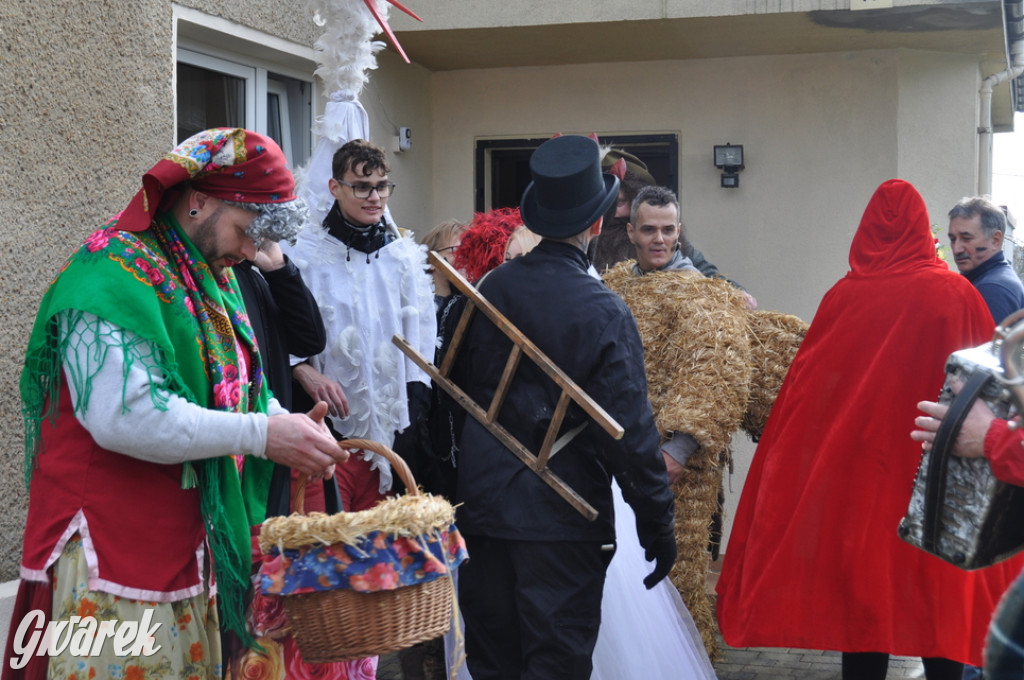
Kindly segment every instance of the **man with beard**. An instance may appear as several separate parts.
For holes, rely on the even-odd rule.
[[[1002,247],[1006,226],[1006,220],[1003,211],[984,196],[962,198],[949,213],[950,222],[948,230],[951,246],[957,268],[975,287],[982,296],[997,324],[1012,313],[1024,307],[1024,285],[1002,253]]]
[[[322,424],[327,405],[318,403],[308,415],[287,413],[271,395],[264,378],[263,360],[230,265],[255,257],[262,241],[293,238],[306,214],[281,148],[269,137],[234,127],[202,131],[178,145],[144,175],[141,190],[124,210],[88,238],[70,258],[43,298],[28,344],[21,381],[29,497],[18,597],[5,658],[21,646],[17,625],[35,615],[61,629],[85,618],[102,631],[116,630],[118,645],[100,635],[85,658],[74,643],[53,655],[20,656],[22,665],[5,665],[3,678],[84,677],[214,677],[224,665],[221,637],[253,643],[243,610],[251,595],[250,527],[264,520],[271,469],[275,461],[320,480],[348,457]],[[118,654],[124,631],[135,625],[150,654]]]

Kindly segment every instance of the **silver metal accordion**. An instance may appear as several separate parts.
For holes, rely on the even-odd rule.
[[[951,406],[940,426],[931,450],[923,454],[916,477],[908,511],[898,527],[899,536],[904,540],[962,569],[971,570],[986,567],[1009,557],[1024,548],[1024,489],[995,479],[987,459],[954,457],[951,451],[967,412],[978,398],[985,401],[998,418],[1009,419],[1018,413],[1015,391],[1010,385],[1017,376],[1004,375],[999,334],[1012,317],[997,328],[997,340],[978,347],[954,352],[946,362],[946,380],[938,400]],[[955,396],[953,384],[963,384]]]

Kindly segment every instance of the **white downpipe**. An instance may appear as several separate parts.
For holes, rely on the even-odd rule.
[[[1009,68],[985,78],[980,90],[979,162],[979,195],[991,195],[992,189],[992,148],[993,140],[992,117],[992,96],[994,87],[1009,80],[1014,79],[1024,73],[1024,41],[1016,41],[1010,47],[1010,64]]]

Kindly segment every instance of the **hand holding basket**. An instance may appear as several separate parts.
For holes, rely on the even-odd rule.
[[[367,440],[353,439],[340,441],[342,448],[371,450],[387,459],[409,490],[406,495],[387,499],[367,511],[304,514],[304,483],[300,483],[292,516],[267,519],[260,531],[260,546],[264,556],[262,575],[264,595],[281,595],[293,633],[305,661],[319,663],[357,659],[392,652],[444,634],[449,629],[454,591],[450,573],[466,557],[464,544],[453,524],[454,510],[445,499],[420,492],[406,463],[385,445]]]

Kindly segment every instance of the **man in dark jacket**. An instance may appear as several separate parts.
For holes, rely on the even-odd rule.
[[[957,268],[975,287],[983,297],[996,323],[1000,322],[1012,313],[1024,307],[1024,285],[1002,253],[1002,248],[1006,226],[1006,220],[1003,211],[984,196],[962,198],[949,213],[950,222],[948,230],[951,247]]]
[[[648,558],[658,562],[644,583],[650,588],[667,574],[677,556],[673,536],[673,502],[647,392],[641,341],[629,308],[588,272],[587,243],[600,232],[602,216],[618,195],[618,179],[601,173],[598,145],[587,137],[565,136],[546,141],[529,161],[533,180],[522,196],[521,208],[524,224],[544,238],[534,250],[495,269],[478,285],[482,294],[626,430],[623,439],[613,440],[573,405],[566,416],[562,433],[584,427],[549,463],[550,469],[600,512],[595,522],[585,519],[475,420],[467,419],[460,441],[459,490],[459,523],[473,557],[460,571],[460,601],[465,618],[468,666],[475,680],[494,678],[589,678],[600,619],[604,573],[614,551],[611,482],[613,475],[637,517],[637,533]],[[532,451],[539,450],[561,390],[529,361],[521,363],[497,420]],[[489,320],[475,319],[455,367],[455,379],[477,403],[490,404],[512,344]]]
[[[309,356],[322,352],[326,344],[326,333],[316,300],[305,284],[299,271],[276,242],[266,241],[257,252],[254,260],[241,262],[233,268],[251,325],[254,331],[268,384],[274,395],[285,408],[292,410],[293,381],[289,355]],[[286,466],[276,465],[271,482],[268,503],[268,516],[287,515],[291,510],[289,480],[298,478]],[[311,488],[307,494],[315,499],[320,497],[319,488]],[[313,500],[306,506],[319,510],[322,500]]]
[[[319,308],[314,297],[306,286],[298,269],[282,251],[277,243],[267,242],[258,250],[255,261],[245,261],[235,266],[234,271],[242,293],[247,313],[254,329],[270,388],[280,403],[288,409],[292,407],[292,372],[288,355],[309,356],[322,352],[326,344],[326,335]]]

